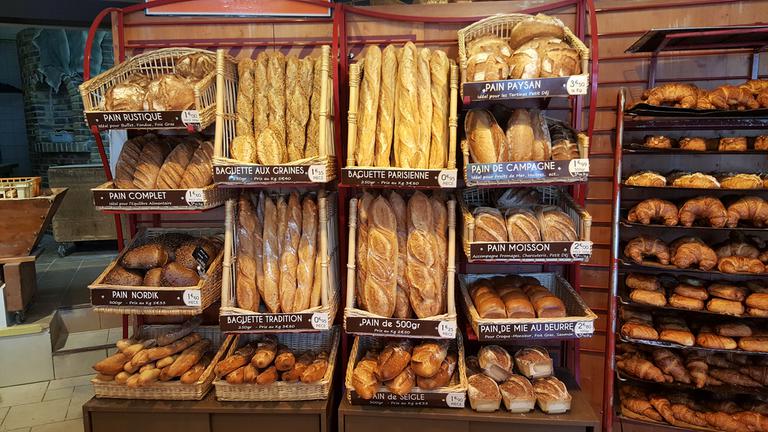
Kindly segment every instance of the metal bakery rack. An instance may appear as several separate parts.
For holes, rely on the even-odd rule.
[[[667,342],[632,339],[619,334],[620,322],[618,311],[623,308],[685,317],[694,322],[723,320],[765,325],[765,318],[724,316],[704,310],[697,311],[637,304],[629,298],[623,279],[630,272],[656,275],[662,277],[692,277],[707,281],[729,281],[766,280],[765,274],[731,274],[693,269],[683,269],[651,262],[635,263],[623,255],[623,248],[628,240],[642,234],[669,241],[679,237],[695,236],[703,238],[709,245],[727,239],[733,232],[768,240],[768,229],[752,227],[725,228],[670,226],[658,224],[644,225],[627,221],[627,212],[635,203],[651,197],[677,201],[704,195],[723,197],[753,195],[768,198],[768,189],[735,190],[731,189],[695,189],[668,187],[638,187],[624,184],[623,180],[633,173],[645,170],[659,171],[663,174],[681,170],[709,173],[722,172],[764,172],[768,171],[767,152],[750,150],[742,152],[708,150],[701,152],[672,149],[650,149],[641,144],[646,135],[715,137],[719,135],[753,135],[768,128],[768,109],[742,111],[700,110],[653,106],[632,101],[628,89],[622,88],[617,95],[614,160],[611,265],[611,294],[609,302],[605,354],[605,376],[603,398],[603,431],[618,429],[631,430],[652,427],[656,430],[681,430],[673,425],[621,415],[618,383],[628,382],[659,391],[681,390],[693,392],[732,394],[745,394],[746,389],[733,386],[700,390],[672,384],[643,382],[618,371],[616,367],[616,343],[621,342],[648,348],[667,348],[683,353],[695,351],[703,354],[735,352],[764,357],[767,353],[709,349],[695,346],[689,347]],[[758,79],[759,53],[768,43],[768,25],[650,30],[625,52],[651,52],[647,81],[648,88],[655,87],[657,80],[657,62],[660,53],[666,51],[692,51],[694,56],[698,50],[751,50],[751,79]],[[768,394],[768,388],[751,389],[746,394]]]

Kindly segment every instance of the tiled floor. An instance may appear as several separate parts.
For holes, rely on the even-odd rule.
[[[0,388],[0,432],[83,432],[82,415],[82,405],[94,395],[90,381],[92,375],[76,377],[10,387]]]

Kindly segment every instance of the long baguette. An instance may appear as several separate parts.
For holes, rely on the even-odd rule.
[[[381,78],[381,70],[382,54],[380,48],[376,45],[369,45],[365,51],[364,58],[363,76],[360,86],[360,95],[358,107],[358,129],[357,142],[355,148],[357,166],[374,166],[376,122]]]
[[[238,308],[259,312],[260,294],[257,287],[256,274],[256,245],[254,239],[260,227],[257,219],[256,212],[247,194],[243,192],[238,201],[236,263],[237,267],[236,284],[236,296]]]
[[[323,269],[322,268],[322,251],[317,251],[315,259],[314,272],[311,296],[310,307],[314,308],[315,307],[320,306],[321,302],[322,286]]]
[[[431,137],[432,111],[431,80],[430,62],[431,51],[427,48],[423,48],[418,51],[417,62],[417,78],[416,82],[418,101],[418,133],[417,148],[414,154],[411,166],[417,168],[428,168],[429,164]]]
[[[181,375],[180,381],[184,384],[193,384],[197,382],[213,359],[210,353],[206,353],[194,366]]]
[[[274,133],[276,142],[274,144],[275,150],[279,152],[278,163],[283,163],[287,161],[286,137],[286,111],[285,84],[286,60],[284,55],[278,51],[273,51],[268,54],[267,72],[268,80],[267,90],[269,111],[268,115],[269,123],[269,130]]]
[[[254,105],[253,101],[254,87],[254,74],[253,76],[254,66],[253,61],[249,58],[244,58],[239,60],[238,65],[238,87],[236,109],[236,117],[235,132],[236,136],[244,135],[253,136],[254,132],[253,125]]]
[[[256,211],[256,228],[253,236],[254,244],[254,254],[256,274],[256,286],[260,297],[264,297],[264,276],[263,253],[263,235],[264,213],[264,194],[262,190],[259,195],[257,204],[255,205]]]
[[[289,55],[286,68],[286,112],[287,146],[288,161],[296,161],[304,158],[305,150],[306,128],[310,115],[310,99],[312,90],[313,72],[313,63],[310,58],[300,59]]]
[[[297,284],[293,307],[292,309],[297,312],[308,309],[311,305],[313,285],[313,280],[315,273],[314,268],[316,260],[317,248],[317,237],[318,215],[317,205],[311,196],[308,196],[303,199],[302,206],[302,219],[301,236],[298,251],[298,265],[296,274]]]
[[[415,156],[419,146],[419,125],[418,94],[416,82],[417,68],[417,50],[413,42],[407,42],[399,56],[396,90],[395,119],[394,145],[395,161],[397,167],[408,168],[416,168],[416,160]]]
[[[211,341],[207,339],[203,339],[183,351],[169,368],[168,374],[172,377],[176,377],[180,376],[196,364],[201,359],[203,355],[211,346]]]
[[[374,165],[378,167],[390,167],[390,162],[394,129],[395,92],[398,72],[397,48],[393,45],[389,45],[382,51],[381,82],[381,86],[377,116],[377,121]]]
[[[447,266],[447,222],[448,216],[443,194],[435,193],[430,200],[432,206],[434,222],[433,232],[430,234],[435,243],[436,259],[432,271],[436,287],[436,292],[439,298],[439,304],[438,313],[442,313],[446,311],[447,292],[446,278]]]
[[[389,201],[395,215],[397,226],[398,258],[396,263],[397,285],[396,303],[395,307],[394,316],[398,318],[410,318],[412,315],[412,310],[410,304],[409,287],[405,276],[406,272],[407,228],[406,205],[401,195],[394,191],[389,194]]]
[[[234,353],[218,363],[213,370],[218,377],[222,377],[227,375],[250,362],[255,352],[255,348],[252,344],[247,344],[238,348]]]
[[[307,158],[319,156],[319,151],[320,139],[319,134],[321,101],[322,97],[321,91],[322,91],[323,74],[322,69],[322,58],[318,56],[314,61],[312,92],[310,102],[310,116],[307,127],[305,151],[304,157]]]
[[[371,194],[366,191],[358,201],[357,235],[356,238],[357,249],[356,254],[356,270],[357,304],[363,309],[367,310],[366,300],[364,294],[364,288],[367,275],[368,234],[368,222],[369,208],[374,198]]]
[[[268,152],[269,149],[263,147],[264,140],[260,140],[261,133],[269,127],[269,104],[267,96],[267,89],[268,85],[267,70],[268,56],[266,51],[262,51],[253,62],[254,85],[253,100],[253,122],[254,138],[257,158],[259,163],[264,164],[272,163],[272,159],[277,157],[275,154]]]
[[[152,348],[139,352],[131,359],[130,363],[131,367],[137,368],[147,364],[148,363],[170,356],[184,350],[190,346],[198,342],[201,338],[200,334],[196,333],[192,333],[168,345]]]
[[[277,227],[277,210],[275,205],[271,198],[265,195],[264,200],[263,252],[264,285],[262,296],[265,305],[268,311],[272,313],[276,313],[280,311],[279,292],[279,263]]]
[[[429,168],[443,168],[447,166],[447,159],[449,135],[449,127],[448,123],[449,111],[449,87],[448,82],[450,67],[450,63],[445,52],[440,50],[433,50],[430,59],[431,92],[432,106],[431,133],[431,138],[429,158]]]
[[[170,344],[190,334],[201,324],[202,320],[199,316],[195,316],[182,324],[180,328],[161,335],[155,338],[157,345],[162,346]]]
[[[295,312],[294,305],[294,301],[296,296],[297,284],[298,251],[301,236],[302,214],[297,192],[293,192],[290,196],[287,205],[286,229],[282,241],[282,245],[280,259],[280,276],[279,293],[281,309],[285,312]]]

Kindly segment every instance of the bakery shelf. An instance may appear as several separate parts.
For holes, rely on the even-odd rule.
[[[745,110],[702,110],[650,105],[646,103],[637,103],[625,109],[624,113],[631,116],[656,117],[681,118],[687,118],[689,122],[693,122],[711,118],[726,119],[753,119],[757,117],[768,117],[768,109],[764,108]]]
[[[234,198],[226,202],[225,228],[228,234],[225,238],[224,266],[222,275],[221,294],[222,302],[219,317],[219,323],[222,330],[229,333],[275,333],[312,332],[322,330],[328,330],[332,328],[339,302],[338,245],[338,219],[336,194],[319,191],[317,195],[318,221],[318,234],[317,251],[323,251],[320,257],[327,257],[321,264],[325,269],[321,283],[320,305],[305,311],[290,313],[266,313],[264,306],[258,313],[237,307],[237,255],[236,251],[237,233],[236,225],[237,203]]]
[[[629,299],[627,295],[623,293],[618,296],[619,304],[630,307],[634,309],[641,309],[649,311],[667,311],[671,313],[697,315],[702,319],[711,318],[720,318],[731,321],[744,319],[752,321],[766,320],[766,317],[756,317],[745,314],[740,316],[717,313],[706,310],[694,310],[678,308],[667,306],[656,306],[635,302]]]
[[[631,144],[622,148],[622,152],[624,156],[637,155],[645,156],[650,155],[689,156],[711,155],[715,156],[720,155],[759,155],[763,156],[768,155],[768,151],[766,150],[729,151],[721,151],[713,150],[701,151],[683,150],[679,148],[663,149],[647,148],[640,144]]]
[[[628,423],[631,424],[635,424],[642,427],[652,427],[654,431],[660,430],[664,431],[668,430],[681,431],[689,431],[693,430],[700,431],[720,432],[716,429],[711,428],[689,427],[678,427],[667,423],[655,421],[649,418],[645,419],[641,419],[627,416],[624,414],[619,414],[614,417],[622,422],[622,424]]]
[[[654,340],[647,340],[635,339],[622,335],[621,334],[619,340],[622,342],[659,348],[691,350],[706,353],[720,353],[727,354],[731,353],[755,356],[764,356],[768,355],[768,352],[756,352],[746,351],[739,349],[730,350],[726,349],[721,349],[707,348],[696,346],[686,346],[670,342]]]
[[[107,182],[97,187],[91,189],[94,205],[98,210],[116,213],[142,213],[181,212],[200,212],[220,206],[232,195],[231,191],[223,190],[211,185],[204,188],[184,189],[153,189],[149,190],[135,189],[116,189],[112,182]]]
[[[646,131],[650,132],[672,130],[764,130],[768,125],[768,118],[741,117],[731,118],[662,118],[658,116],[652,119],[648,118],[639,119],[632,117],[623,120],[623,128],[625,132],[634,131]]]
[[[692,194],[705,195],[715,195],[719,196],[731,194],[764,194],[768,193],[768,189],[727,189],[719,188],[715,189],[707,188],[689,188],[668,186],[660,187],[625,185],[622,181],[621,185],[622,191],[637,191],[646,194],[646,197],[653,196],[669,191],[678,192],[684,192]]]
[[[768,234],[768,227],[757,228],[757,227],[742,226],[733,228],[724,227],[720,228],[704,226],[696,226],[686,227],[681,225],[669,226],[657,224],[651,224],[647,225],[643,224],[630,222],[623,218],[620,222],[621,226],[625,228],[647,231],[675,231],[679,230],[685,232],[724,232],[726,233],[734,231],[740,232],[763,233]]]
[[[469,286],[472,282],[484,278],[503,275],[488,274],[460,275],[459,280],[462,301],[465,311],[474,333],[479,341],[509,342],[538,340],[588,338],[593,336],[594,330],[594,322],[598,317],[565,279],[554,273],[533,273],[519,275],[537,278],[540,283],[558,297],[565,305],[567,316],[560,318],[508,319],[489,319],[481,318],[475,306],[469,293]]]
[[[726,273],[720,272],[714,269],[706,271],[704,270],[692,268],[682,269],[671,265],[666,265],[656,262],[644,261],[640,264],[635,263],[624,257],[623,257],[619,260],[621,267],[631,270],[635,268],[644,269],[657,272],[660,270],[667,272],[678,274],[689,274],[697,276],[708,275],[721,278],[736,277],[742,277],[756,279],[764,277],[768,274],[764,273]]]
[[[747,387],[725,384],[716,386],[697,388],[694,385],[676,382],[670,383],[666,382],[660,383],[653,381],[645,380],[622,373],[617,368],[616,377],[619,382],[657,389],[661,388],[672,391],[698,392],[702,393],[732,396],[744,395],[755,396],[768,394],[768,388],[764,387]]]

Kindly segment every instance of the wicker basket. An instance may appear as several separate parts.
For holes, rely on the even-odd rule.
[[[590,328],[594,332],[594,326],[589,324],[596,320],[597,316],[564,278],[554,273],[537,273],[535,274],[521,274],[521,276],[533,277],[539,280],[540,284],[548,289],[564,303],[567,313],[566,317],[558,318],[510,319],[512,318],[493,319],[481,318],[473,302],[469,292],[469,285],[479,279],[505,275],[488,274],[470,275],[461,275],[459,283],[465,311],[472,327],[479,340],[484,340],[484,333],[479,326],[508,325],[528,329],[528,326],[520,326],[528,324],[566,324],[570,331],[574,332],[571,336],[577,336],[576,331],[580,332],[577,337],[591,336]],[[519,339],[529,339],[537,338],[520,330]]]
[[[467,54],[467,45],[475,39],[485,35],[495,35],[505,40],[509,39],[512,30],[518,22],[532,17],[531,15],[523,14],[497,14],[476,22],[458,31],[459,59],[459,64],[462,84],[466,82],[466,71],[469,58]],[[564,26],[565,40],[570,46],[577,50],[581,59],[581,67],[582,75],[587,75],[589,68],[590,51],[582,41],[571,31],[569,27]]]
[[[555,187],[536,187],[542,197],[542,205],[555,206],[566,213],[574,223],[579,241],[589,242],[592,222],[592,217],[585,209],[577,205],[569,195]],[[487,206],[494,207],[493,190],[485,188],[469,188],[464,191],[461,203],[461,210],[463,218],[462,241],[463,247],[469,262],[474,262],[471,258],[471,246],[474,242],[475,219],[470,209],[479,206]]]
[[[355,156],[357,141],[357,115],[359,95],[359,88],[364,72],[364,59],[350,65],[349,71],[349,89],[350,95],[348,117],[348,137],[347,146],[346,167],[356,167]],[[458,70],[454,61],[450,59],[450,78],[449,85],[450,89],[449,98],[449,116],[448,120],[449,128],[449,143],[447,165],[448,170],[456,169],[456,149],[458,117],[457,113],[458,75]],[[378,169],[397,170],[403,170],[403,168],[380,168]]]
[[[420,394],[424,395],[423,401],[411,403],[410,397],[405,397],[404,401],[389,391],[387,387],[383,385],[378,389],[377,393],[374,397],[375,403],[369,403],[372,405],[389,407],[400,406],[435,406],[455,408],[464,408],[467,389],[468,387],[465,360],[465,352],[461,333],[455,338],[450,341],[450,350],[456,353],[458,365],[449,385],[431,390],[422,390],[415,385],[409,395]],[[381,350],[386,343],[386,339],[367,336],[356,336],[352,345],[345,375],[346,398],[352,404],[369,404],[361,401],[356,395],[353,385],[353,375],[355,366],[365,355],[369,349]]]
[[[338,327],[333,327],[331,331],[297,334],[299,333],[281,333],[276,335],[280,344],[285,345],[297,353],[308,350],[329,352],[328,367],[324,377],[318,382],[307,384],[300,382],[293,383],[278,381],[268,385],[261,385],[249,383],[243,384],[229,384],[223,379],[214,380],[216,396],[219,401],[272,401],[276,402],[287,401],[321,400],[328,399],[331,390],[338,350],[340,336]],[[227,355],[231,355],[237,348],[245,343],[258,339],[259,335],[235,335],[234,341],[230,344]]]
[[[217,69],[220,73],[219,79],[222,84],[219,88],[217,95],[217,121],[215,134],[213,163],[215,172],[215,166],[232,166],[259,167],[260,164],[249,163],[230,158],[230,143],[235,137],[237,89],[237,73],[232,81],[225,81],[225,70],[229,65],[223,50],[219,50],[218,54]],[[333,78],[331,66],[330,46],[321,46],[322,61],[321,66],[324,79],[321,91],[321,103],[319,117],[319,156],[298,160],[282,164],[284,166],[323,166],[325,170],[325,180],[330,183],[335,177],[336,158],[334,142],[334,133]],[[217,181],[217,183],[241,184],[239,182]]]
[[[588,177],[574,177],[566,173],[561,176],[536,178],[532,177],[518,180],[514,180],[473,182],[469,181],[468,172],[468,166],[472,164],[467,140],[461,140],[461,148],[464,162],[463,169],[463,174],[467,186],[496,186],[513,185],[517,186],[530,185],[545,183],[549,184],[558,183],[568,183],[573,182],[586,181]],[[577,133],[579,156],[580,159],[589,159],[589,137],[585,134]],[[566,170],[570,161],[556,161],[556,163],[564,163]],[[515,164],[520,162],[511,162]]]
[[[232,195],[232,191],[209,185],[203,188],[187,189],[153,189],[149,190],[133,189],[117,189],[111,181],[92,189],[94,206],[99,210],[106,211],[171,211],[175,210],[186,211],[206,210],[220,206]],[[147,200],[141,197],[143,193],[151,193],[156,196],[157,191],[162,193],[163,199]],[[172,205],[158,205],[168,202]],[[182,205],[173,205],[173,203],[185,203]],[[140,196],[136,198],[129,198],[136,195]]]
[[[221,229],[207,228],[180,229],[176,228],[147,228],[139,233],[132,241],[118,256],[97,278],[89,287],[93,301],[94,291],[100,290],[139,291],[148,291],[176,293],[183,297],[185,292],[189,291],[199,295],[199,306],[122,306],[94,305],[93,309],[98,312],[109,313],[151,315],[182,315],[187,316],[200,314],[209,306],[218,300],[221,292],[221,269],[224,252],[222,248],[209,266],[205,278],[202,278],[196,286],[186,287],[155,287],[131,286],[107,284],[103,282],[106,277],[118,264],[126,253],[133,248],[147,243],[157,236],[168,233],[182,233],[197,236],[221,236]]]
[[[353,331],[348,327],[348,319],[353,318],[369,318],[374,321],[380,322],[386,319],[358,307],[356,300],[356,252],[357,216],[357,198],[351,198],[349,208],[349,217],[348,252],[347,274],[346,295],[346,304],[344,312],[345,329],[347,333],[376,335],[378,333],[372,333]],[[455,298],[454,294],[455,284],[455,202],[452,197],[447,203],[448,222],[447,226],[448,230],[447,243],[448,248],[447,257],[447,273],[446,277],[447,291],[447,308],[446,313],[422,319],[408,319],[411,321],[423,323],[425,327],[438,327],[440,322],[448,322],[455,328],[456,319]],[[440,337],[437,335],[420,335],[412,334],[408,337]],[[396,327],[390,330],[397,331]],[[398,335],[392,332],[392,336]]]
[[[220,332],[218,326],[204,326],[194,330],[204,338],[211,340],[213,346],[217,346],[218,348],[214,357],[197,382],[193,384],[185,384],[177,380],[165,382],[159,381],[143,387],[131,388],[123,384],[118,384],[113,381],[109,382],[101,381],[95,378],[91,380],[96,398],[103,398],[161,400],[201,400],[211,388],[215,377],[213,370],[216,365],[225,355],[234,337]],[[178,326],[144,326],[141,333],[143,337],[155,337],[177,327]]]
[[[199,53],[209,56],[212,60],[216,60],[216,54],[210,51],[191,48],[164,48],[136,56],[81,84],[79,88],[83,101],[85,113],[103,111],[105,96],[109,88],[126,80],[133,74],[142,73],[153,79],[160,75],[174,73],[176,59],[187,54]],[[196,83],[193,90],[195,99],[194,108],[198,112],[201,130],[216,122],[216,73],[212,72]],[[236,68],[234,60],[231,56],[226,55],[222,58],[227,63],[225,81],[230,82],[236,78]]]
[[[15,178],[0,178],[0,199],[22,199],[33,198],[39,196],[41,191],[41,177],[19,177]]]
[[[326,314],[328,326],[332,325],[338,308],[339,299],[338,256],[337,203],[336,194],[319,191],[317,200],[319,221],[318,238],[318,251],[326,252],[320,257],[324,277],[321,283],[321,305],[293,315],[313,316],[317,314]],[[236,279],[237,275],[237,258],[236,254],[237,232],[236,225],[237,203],[233,198],[226,203],[226,219],[225,250],[221,291],[222,305],[220,314],[223,327],[227,316],[282,315],[278,314],[257,313],[237,307]],[[288,332],[314,330],[314,328],[293,330],[289,329],[279,330]],[[264,332],[274,333],[279,331],[271,329]],[[226,331],[237,331],[227,328]]]

